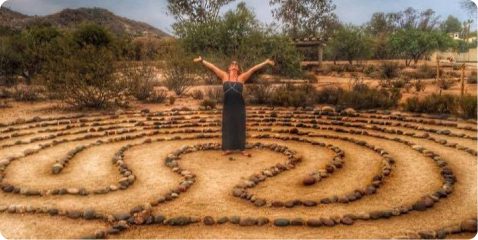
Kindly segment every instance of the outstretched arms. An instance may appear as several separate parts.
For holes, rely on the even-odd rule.
[[[240,75],[238,78],[238,80],[242,82],[246,82],[254,73],[267,65],[269,65],[274,66],[275,64],[273,60],[267,59],[267,60],[261,63],[256,65]]]
[[[219,68],[213,64],[206,61],[201,57],[197,57],[199,58],[194,59],[194,62],[198,62],[201,63],[207,68],[214,72],[219,78],[223,80],[227,79],[227,73]]]

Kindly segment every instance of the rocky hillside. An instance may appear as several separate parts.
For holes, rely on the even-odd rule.
[[[45,22],[60,28],[73,28],[82,23],[83,22],[93,22],[105,27],[113,32],[117,34],[127,34],[135,36],[152,35],[162,37],[170,35],[152,26],[145,23],[118,16],[105,9],[95,8],[65,9],[57,13],[45,16],[29,16],[16,12],[4,7],[0,7],[0,26],[5,26],[20,29],[37,22]]]

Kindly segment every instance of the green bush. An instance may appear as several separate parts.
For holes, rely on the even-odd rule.
[[[203,99],[205,100],[201,101],[200,105],[205,108],[215,109],[214,108],[216,107],[217,101],[213,99]]]
[[[150,94],[147,99],[145,99],[146,102],[155,103],[164,103],[167,98],[168,94],[167,90],[163,89],[159,89],[161,90],[152,90],[150,93]],[[171,99],[170,98],[170,102],[171,104]],[[172,103],[173,105],[174,103],[174,102]]]
[[[300,107],[313,106],[315,103],[314,97],[316,93],[314,86],[309,84],[301,84],[297,85],[289,84],[285,84],[275,88],[272,92],[270,98],[270,104],[277,106],[287,106]]]
[[[204,97],[204,92],[202,90],[196,89],[192,91],[191,95],[193,99],[198,100],[202,100]]]
[[[455,112],[456,108],[456,97],[452,95],[447,94],[441,95],[437,94],[433,94],[427,96],[422,99],[418,98],[417,96],[407,99],[403,106],[404,110],[411,112],[425,113],[444,114],[451,114]]]
[[[45,89],[43,87],[39,86],[35,86],[20,84],[19,84],[14,87],[12,92],[11,93],[11,97],[17,101],[30,102],[32,102],[40,100],[44,98]]]
[[[127,87],[130,95],[134,96],[137,100],[142,101],[147,101],[154,93],[155,79],[156,81],[155,72],[155,66],[149,65],[144,62],[138,64],[128,63],[123,65],[119,70],[124,78]]]
[[[386,79],[392,79],[398,77],[400,68],[399,69],[399,64],[395,62],[384,62],[381,66],[381,78]]]
[[[464,118],[472,118],[476,119],[477,117],[477,97],[475,96],[470,95],[466,95],[461,98],[459,98],[458,103],[458,114]]]
[[[245,97],[246,102],[250,103],[251,104],[269,104],[270,102],[270,97],[273,90],[272,86],[270,84],[266,83],[259,83],[255,84],[250,84],[246,85],[246,90],[244,95]]]
[[[206,91],[206,95],[207,95],[209,99],[213,99],[214,100],[218,103],[222,103],[223,101],[224,93],[222,85],[221,87],[213,86],[215,87],[209,87]]]
[[[351,91],[344,91],[343,95],[339,99],[338,106],[346,108],[347,107],[351,107],[357,109],[373,109],[377,108],[384,109],[388,109],[396,106],[400,100],[401,96],[399,89],[394,88],[390,90],[384,89],[379,89],[371,88],[364,84],[360,84],[355,86]]]
[[[338,105],[341,96],[343,95],[344,91],[342,88],[336,87],[325,87],[317,92],[316,97],[316,102],[322,104]]]
[[[469,76],[468,75],[467,82],[469,84],[476,84],[477,82],[477,71],[473,70]]]

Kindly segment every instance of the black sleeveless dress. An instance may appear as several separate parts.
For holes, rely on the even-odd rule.
[[[231,81],[225,81],[223,84],[224,96],[222,118],[222,150],[245,150],[246,134],[246,116],[245,103],[242,95],[243,89],[243,85],[241,82]]]

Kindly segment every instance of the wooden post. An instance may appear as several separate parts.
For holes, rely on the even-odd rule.
[[[462,72],[461,70],[461,97],[463,97],[465,92],[465,69],[466,67],[464,63],[461,68]]]
[[[323,52],[324,46],[321,44],[319,44],[318,47],[318,62],[319,66],[322,66],[323,56]]]
[[[441,58],[437,55],[436,59],[437,63],[437,68],[436,81],[438,84],[438,82],[440,78],[440,60]]]

